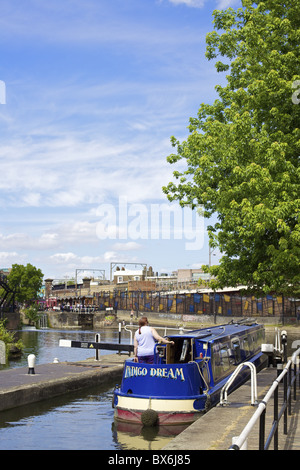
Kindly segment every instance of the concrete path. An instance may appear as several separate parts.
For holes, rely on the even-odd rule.
[[[228,396],[229,406],[218,406],[213,408],[171,441],[164,449],[169,451],[176,450],[228,450],[232,443],[232,439],[240,434],[255,412],[256,407],[251,405],[251,381],[248,382]],[[283,435],[283,418],[279,426],[279,450],[299,450],[300,444],[299,419],[300,395],[298,391],[298,398],[296,402],[292,401],[292,415],[288,417],[288,436]],[[277,375],[277,369],[269,368],[260,372],[257,376],[258,398],[258,402],[262,400],[271,386]],[[249,437],[247,443],[247,450],[258,450],[259,446],[258,435],[259,419]],[[269,434],[273,420],[273,399],[267,407],[266,422],[266,436]],[[281,408],[282,401],[279,397],[279,404]],[[273,449],[273,442],[270,448]]]
[[[106,356],[102,355],[100,361],[96,361],[92,359],[80,362],[69,363],[66,362],[36,365],[34,369],[35,374],[28,374],[28,367],[9,369],[0,371],[0,411],[47,399],[73,391],[87,388],[91,386],[120,380],[122,375],[123,365],[127,355],[111,354]]]

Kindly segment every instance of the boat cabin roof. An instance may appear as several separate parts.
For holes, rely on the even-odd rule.
[[[176,338],[174,337],[188,338],[192,338],[205,341],[206,342],[212,342],[217,339],[222,339],[239,335],[245,334],[248,332],[262,328],[262,325],[260,325],[255,322],[249,323],[233,323],[194,330],[183,334],[169,335],[169,337]]]

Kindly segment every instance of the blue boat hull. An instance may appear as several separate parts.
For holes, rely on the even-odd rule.
[[[125,362],[121,387],[115,388],[114,396],[115,418],[122,421],[137,423],[147,423],[152,420],[154,424],[189,424],[199,417],[199,413],[203,413],[220,401],[221,390],[238,365],[247,362],[253,363],[258,371],[267,366],[267,357],[261,353],[261,346],[264,336],[264,330],[262,326],[254,323],[250,325],[231,324],[198,330],[182,335],[172,335],[172,345],[156,345],[154,353],[154,364],[135,363],[131,358]],[[250,376],[250,369],[244,366],[227,392],[230,393],[245,382]]]
[[[135,423],[141,423],[148,410],[154,410],[157,416],[157,424],[169,425],[186,424],[194,422],[200,414],[219,403],[221,389],[227,381],[230,375],[221,380],[206,393],[199,393],[200,383],[198,370],[196,363],[166,365],[162,367],[157,365],[137,364],[128,359],[125,364],[122,387],[114,390],[114,400],[115,416],[117,420]],[[249,379],[250,371],[246,366],[238,376],[230,388],[229,393],[239,387]],[[258,371],[265,367],[267,363],[267,359],[263,354],[259,353],[251,359]]]

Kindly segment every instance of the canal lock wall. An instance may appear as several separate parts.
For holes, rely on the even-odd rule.
[[[89,329],[98,330],[109,327],[117,328],[119,322],[123,322],[127,324],[132,323],[137,324],[139,317],[145,314],[141,312],[132,318],[129,311],[122,310],[118,310],[117,314],[103,311],[84,313],[68,311],[61,311],[47,310],[44,315],[48,316],[43,318],[41,328],[46,326],[56,329]],[[146,314],[149,320],[153,326],[162,324],[165,326],[183,326],[187,328],[192,328],[204,325],[225,324],[231,321],[236,322],[241,320],[245,320],[245,317],[228,316],[220,315],[200,315],[178,314],[159,312],[152,312]],[[259,323],[268,325],[299,325],[299,321],[295,321],[295,317],[268,317],[254,316],[250,318]],[[23,313],[19,316],[11,320],[12,329],[17,329],[17,323],[28,324],[28,320]]]
[[[43,328],[47,326],[51,328],[58,329],[100,329],[108,325],[112,322],[107,321],[105,312],[84,313],[61,311],[56,311],[48,310],[42,314],[42,320],[38,327]],[[23,325],[29,325],[30,323],[23,313],[21,312],[20,320]]]

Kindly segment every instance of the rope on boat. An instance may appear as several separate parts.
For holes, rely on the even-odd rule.
[[[195,363],[197,366],[198,371],[200,376],[203,381],[206,388],[203,392],[206,396],[205,409],[206,412],[210,409],[211,405],[211,398],[208,392],[210,388],[209,384],[207,383],[205,379],[202,371],[198,362],[194,361],[190,361],[190,363]],[[210,358],[204,357],[204,367],[206,368],[208,376],[208,380],[210,383],[210,373],[208,365]]]

